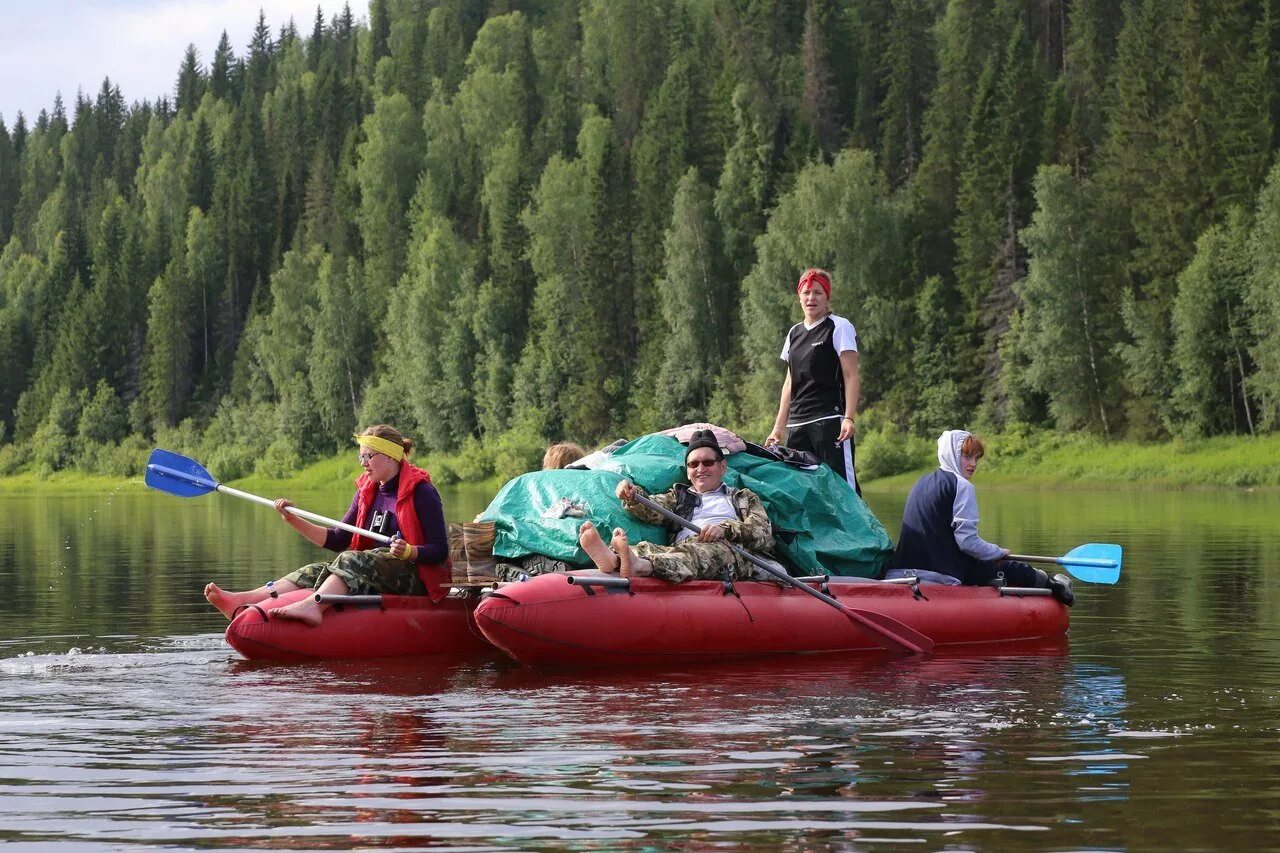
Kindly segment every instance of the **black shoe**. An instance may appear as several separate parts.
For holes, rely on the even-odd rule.
[[[1053,576],[1049,583],[1049,587],[1052,591],[1055,598],[1068,607],[1072,606],[1075,600],[1070,577],[1062,573]]]

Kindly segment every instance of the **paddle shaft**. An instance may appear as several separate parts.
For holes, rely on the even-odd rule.
[[[1082,558],[1068,558],[1045,556],[1021,555],[1010,554],[1006,559],[1017,560],[1027,562],[1046,562],[1069,566],[1071,565],[1104,568],[1115,568],[1117,563],[1113,560]]]
[[[288,506],[284,510],[293,515],[315,523],[337,528],[353,534],[373,539],[388,546],[392,541],[391,537],[380,534],[292,506]],[[216,491],[274,508],[275,502],[270,499],[244,492],[222,484],[216,484]]]
[[[901,625],[902,631],[910,631],[917,636],[910,638],[900,637],[834,598],[815,589],[773,566],[735,543],[724,540],[732,551],[781,582],[800,590],[839,610],[882,643],[894,649],[904,649],[913,653],[928,653],[932,647],[932,641],[905,625]],[[633,493],[633,500],[651,509],[670,521],[695,532],[700,532],[700,528],[692,522],[657,504],[650,499],[637,493]]]

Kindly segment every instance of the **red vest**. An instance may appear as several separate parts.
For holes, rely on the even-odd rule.
[[[412,496],[420,483],[431,483],[429,473],[405,461],[401,463],[396,500],[396,517],[400,530],[400,537],[414,546],[426,544],[426,538],[421,528]],[[451,579],[451,570],[447,560],[445,564],[417,565],[419,576],[433,601],[444,597],[448,592],[448,584]],[[377,481],[365,472],[355,482],[358,496],[356,526],[365,527],[378,487]],[[365,550],[376,546],[376,541],[354,533],[349,550]]]

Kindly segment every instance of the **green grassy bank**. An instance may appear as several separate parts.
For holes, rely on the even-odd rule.
[[[1230,437],[1149,444],[1106,442],[1081,435],[1013,431],[984,436],[988,451],[977,476],[984,488],[1016,487],[1093,488],[1186,488],[1191,487],[1280,488],[1280,434],[1254,438]],[[859,471],[866,489],[903,489],[935,464],[935,441],[891,432],[871,432],[860,439],[857,453]],[[348,488],[358,472],[353,453],[344,453],[306,465],[287,477],[250,476],[229,482],[249,492],[275,494],[296,491]],[[0,493],[94,493],[143,488],[141,474],[121,478],[66,469],[42,476],[38,471],[19,471],[0,479]],[[484,455],[484,447],[472,447],[463,454],[472,461],[466,467],[444,455],[429,455],[422,461],[442,483],[464,482],[499,486],[506,478],[494,473],[496,466],[475,463]],[[146,454],[142,453],[138,461],[139,473]],[[536,459],[528,459],[528,469],[536,466]]]
[[[976,475],[984,487],[1127,488],[1188,488],[1193,487],[1280,488],[1280,434],[1257,437],[1229,437],[1150,444],[1107,442],[1083,436],[1045,433],[983,436],[989,450]],[[919,474],[935,466],[935,444],[918,439],[903,440],[901,454],[920,463],[868,481],[868,488],[895,488],[910,484]]]

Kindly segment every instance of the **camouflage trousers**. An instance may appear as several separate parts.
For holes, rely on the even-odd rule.
[[[653,566],[653,576],[678,583],[693,579],[721,579],[727,573],[730,580],[745,580],[753,578],[757,571],[751,563],[735,554],[726,542],[705,543],[691,537],[676,545],[667,546],[646,542],[637,543],[633,549],[639,557],[649,560]]]
[[[564,573],[581,567],[541,554],[531,554],[520,558],[498,560],[495,573],[499,580],[510,582],[547,573]]]
[[[337,576],[345,583],[349,594],[356,595],[374,594],[415,595],[426,595],[427,591],[420,578],[415,564],[391,557],[389,548],[381,547],[364,551],[344,551],[329,563],[315,563],[304,566],[283,578],[301,588],[318,588],[329,576]]]

